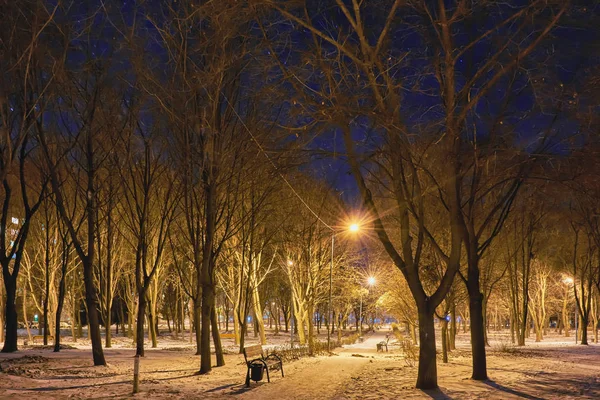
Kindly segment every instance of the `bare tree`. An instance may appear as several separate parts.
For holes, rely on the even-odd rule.
[[[168,242],[168,231],[175,216],[179,199],[175,190],[174,177],[169,165],[163,161],[166,148],[166,137],[158,126],[147,131],[141,122],[137,121],[127,130],[119,142],[124,150],[124,157],[121,173],[121,185],[124,191],[123,219],[132,239],[131,246],[135,253],[135,284],[137,295],[136,355],[144,356],[144,324],[152,286],[164,262],[164,251]],[[154,317],[151,317],[148,325],[151,330],[155,328]],[[152,336],[155,343],[156,339],[155,332]]]
[[[56,73],[56,64],[46,58],[41,49],[40,43],[44,41],[46,30],[53,21],[55,10],[47,9],[43,3],[38,1],[9,2],[5,1],[0,4],[0,12],[7,18],[0,31],[1,38],[0,63],[3,73],[0,79],[0,178],[3,194],[0,237],[0,259],[6,296],[5,308],[6,326],[6,334],[2,352],[12,352],[17,350],[17,328],[16,293],[18,276],[32,217],[38,209],[45,194],[45,184],[43,174],[34,172],[34,164],[29,161],[37,146],[31,135],[32,128],[42,121],[48,99],[47,93]]]

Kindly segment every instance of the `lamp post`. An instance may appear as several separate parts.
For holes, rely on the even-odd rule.
[[[293,340],[294,330],[293,326],[294,322],[294,303],[293,292],[290,287],[290,294],[292,294],[291,298],[290,309],[290,349],[293,349]],[[287,262],[288,266],[293,266],[293,261],[289,260]]]
[[[331,317],[332,295],[332,272],[334,260],[335,231],[332,230],[331,241],[331,258],[329,274],[329,290],[328,309],[328,313],[327,317],[328,321],[327,328],[327,343],[328,353],[332,352],[331,351],[331,330],[333,322]]]
[[[336,231],[333,227],[328,227],[332,230],[331,237],[331,257],[329,273],[329,291],[328,302],[327,319],[328,323],[327,330],[327,345],[328,353],[332,352],[331,351],[331,329],[333,325],[332,310],[332,273],[334,261],[334,256],[335,236],[341,231]],[[348,226],[347,230],[350,232],[355,233],[360,230],[360,225],[357,223],[353,223]]]

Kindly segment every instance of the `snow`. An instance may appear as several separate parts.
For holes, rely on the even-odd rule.
[[[573,337],[565,338],[551,332],[542,343],[527,342],[525,347],[519,348],[505,345],[510,342],[506,331],[499,333],[490,332],[490,346],[488,350],[488,367],[489,381],[477,382],[469,379],[471,366],[468,333],[460,333],[457,339],[457,350],[451,352],[448,365],[438,360],[438,382],[441,390],[425,392],[415,389],[416,367],[407,362],[398,346],[391,346],[388,353],[376,353],[376,343],[384,339],[387,329],[368,336],[365,341],[336,350],[334,355],[305,358],[284,364],[285,378],[276,370],[271,376],[271,382],[252,382],[249,389],[244,384],[246,369],[242,355],[237,354],[232,339],[224,339],[226,367],[214,368],[209,375],[195,375],[199,367],[199,356],[194,355],[195,349],[187,339],[161,336],[158,349],[147,348],[146,355],[141,361],[139,398],[150,399],[236,398],[243,399],[383,399],[390,398],[413,399],[493,399],[542,398],[549,399],[600,398],[600,381],[599,345],[594,344],[587,346],[575,345]],[[77,343],[64,342],[77,348],[54,353],[49,348],[29,347],[12,354],[0,354],[0,364],[3,370],[0,379],[0,398],[58,399],[99,398],[131,398],[134,348],[130,339],[115,337],[112,349],[105,349],[108,367],[92,367],[90,344],[81,338]],[[270,332],[269,341],[276,345],[284,345],[290,338],[285,333],[275,336]],[[248,344],[256,343],[256,339],[250,338]]]

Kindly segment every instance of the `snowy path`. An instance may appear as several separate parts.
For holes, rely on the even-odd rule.
[[[330,357],[322,357],[298,361],[284,367],[285,378],[281,378],[280,373],[274,373],[270,383],[250,384],[255,387],[240,395],[240,399],[266,399],[270,398],[301,399],[337,399],[353,379],[357,379],[368,364],[373,362],[371,356],[376,353],[376,344],[385,339],[386,332],[378,332],[365,338],[365,342],[347,346]]]
[[[492,336],[492,346],[488,349],[488,372],[491,380],[483,382],[470,381],[471,359],[468,333],[457,336],[457,349],[450,354],[450,362],[445,364],[438,361],[439,390],[426,392],[414,389],[417,367],[407,360],[399,346],[391,347],[389,353],[376,353],[376,344],[385,338],[386,330],[366,337],[365,342],[344,347],[333,356],[307,357],[284,365],[286,376],[282,377],[275,372],[271,384],[264,381],[245,387],[246,366],[242,356],[236,353],[226,354],[226,367],[215,369],[208,375],[196,375],[199,360],[191,346],[178,340],[163,338],[162,348],[149,349],[141,364],[141,392],[134,398],[143,400],[240,399],[308,399],[341,400],[418,399],[502,400],[513,399],[600,399],[600,344],[577,345],[561,336],[551,334],[541,343],[528,342],[525,348],[505,347],[510,340],[507,331]],[[90,347],[82,340],[76,344],[79,348],[54,353],[49,349],[25,349],[12,354],[0,353],[0,400],[19,398],[72,400],[77,399],[130,399],[131,395],[134,350],[129,339],[115,337],[114,348],[105,350],[109,365],[105,368],[91,366]],[[288,336],[271,336],[269,341],[284,343]]]

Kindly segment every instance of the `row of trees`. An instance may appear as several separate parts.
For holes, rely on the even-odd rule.
[[[372,220],[377,238],[405,279],[417,308],[420,350],[417,388],[428,389],[437,387],[434,317],[437,308],[447,300],[457,276],[465,283],[468,297],[473,364],[472,379],[487,380],[484,315],[485,295],[482,286],[484,264],[512,212],[515,199],[534,175],[551,169],[550,161],[569,152],[569,144],[580,146],[594,130],[587,107],[595,102],[593,97],[581,101],[580,89],[588,84],[583,68],[592,58],[571,67],[567,83],[559,68],[568,62],[575,47],[579,55],[586,47],[595,54],[586,38],[576,44],[561,39],[559,26],[578,27],[574,19],[587,12],[587,7],[567,2],[529,1],[519,5],[493,1],[476,2],[456,1],[324,2],[265,2],[265,10],[275,9],[293,29],[285,29],[280,23],[268,23],[268,10],[261,26],[265,39],[273,43],[271,53],[277,58],[281,78],[294,88],[298,106],[316,127],[342,134],[346,159],[359,189],[362,201]],[[430,261],[438,267],[433,281],[426,272]],[[574,126],[580,142],[570,141]],[[285,62],[294,54],[302,63]]]
[[[585,60],[571,68],[566,80],[560,67],[571,62],[573,49],[594,56],[591,38],[579,38],[576,46],[561,40],[588,10],[577,4],[532,0],[516,6],[499,1],[299,2],[295,1],[211,2],[199,5],[192,1],[124,6],[107,1],[98,6],[29,0],[1,5],[8,21],[2,28],[2,103],[0,176],[4,190],[0,252],[6,296],[7,331],[4,351],[16,351],[16,302],[19,271],[34,251],[29,236],[44,237],[45,308],[50,304],[51,264],[61,265],[57,310],[61,309],[70,270],[81,271],[95,364],[104,364],[98,311],[108,326],[115,296],[137,310],[137,353],[143,354],[143,323],[155,327],[160,282],[172,282],[171,295],[190,301],[203,374],[211,369],[210,348],[211,334],[219,366],[223,364],[216,307],[217,287],[221,287],[234,316],[234,326],[242,347],[249,313],[263,315],[259,289],[276,270],[287,278],[294,314],[312,342],[312,316],[324,301],[323,290],[331,250],[329,225],[342,217],[340,199],[297,170],[315,155],[347,163],[377,241],[401,273],[415,304],[420,350],[417,388],[437,387],[434,317],[437,311],[455,313],[461,280],[466,290],[475,380],[486,379],[486,303],[504,280],[510,281],[512,317],[521,337],[533,299],[529,286],[539,226],[552,204],[545,197],[538,203],[527,203],[534,179],[572,183],[568,190],[586,194],[571,209],[582,216],[567,219],[575,235],[574,249],[551,256],[572,254],[581,314],[586,318],[593,280],[578,278],[593,275],[596,253],[595,175],[587,173],[596,153],[587,150],[588,162],[579,164],[567,156],[594,141],[596,95]],[[353,297],[343,278],[336,281],[336,315],[347,315]],[[343,251],[337,245],[332,268],[348,273]],[[567,199],[555,197],[562,210]],[[8,228],[14,215],[19,227]]]
[[[555,182],[539,184],[530,183],[515,201],[512,212],[498,242],[482,260],[481,269],[481,285],[483,298],[484,340],[488,347],[488,332],[510,329],[510,341],[522,347],[533,330],[536,342],[542,341],[552,325],[558,333],[569,336],[572,328],[578,326],[578,338],[582,344],[588,344],[588,327],[592,329],[596,342],[599,316],[597,305],[600,293],[598,289],[600,274],[594,229],[596,216],[590,215],[589,205],[597,203],[597,199],[590,196],[590,186],[586,186],[586,193],[578,190],[564,192],[564,183]],[[449,322],[451,332],[447,338],[442,330],[442,341],[449,351],[455,349],[454,338],[460,330],[459,323],[466,332],[470,318],[467,293],[462,276],[465,272],[464,266],[444,302],[436,309],[436,314],[443,328]],[[397,276],[389,278],[394,283],[382,300],[387,310],[406,326],[414,341],[418,342],[414,333],[418,326],[416,306],[412,297],[408,295],[406,282]],[[431,285],[439,280],[440,273],[428,267],[423,270],[426,285]],[[581,179],[569,180],[569,187]],[[427,260],[435,266],[438,260]]]
[[[110,348],[114,313],[121,324],[127,321],[139,355],[144,355],[145,323],[155,347],[159,312],[183,328],[187,311],[195,332],[201,374],[211,371],[210,341],[214,342],[218,367],[224,364],[218,328],[217,294],[221,292],[220,308],[227,308],[241,349],[248,329],[248,314],[261,321],[265,306],[277,299],[287,321],[293,309],[300,341],[313,345],[312,317],[318,309],[324,314],[326,276],[331,260],[330,232],[322,222],[339,220],[343,215],[339,196],[308,175],[296,172],[281,180],[284,169],[304,164],[309,158],[296,151],[305,141],[289,142],[289,132],[269,109],[280,100],[271,85],[258,85],[252,80],[263,72],[256,60],[272,60],[262,52],[258,38],[246,35],[251,19],[234,4],[168,4],[119,9],[119,2],[104,3],[97,9],[78,2],[56,4],[35,0],[2,4],[8,23],[3,25],[3,69],[9,72],[2,79],[2,229],[0,233],[0,262],[3,268],[6,330],[3,352],[17,351],[18,297],[23,307],[22,318],[27,319],[28,302],[42,310],[45,340],[55,330],[55,351],[60,350],[60,320],[66,305],[74,325],[80,326],[82,294],[95,366],[105,364],[99,325],[106,326],[105,345]],[[339,324],[346,323],[348,307],[336,298],[336,306]],[[336,246],[333,269],[340,269],[344,245]],[[320,217],[304,206],[308,198]],[[303,191],[302,201],[288,185]],[[262,324],[256,324],[263,342],[265,338]]]

